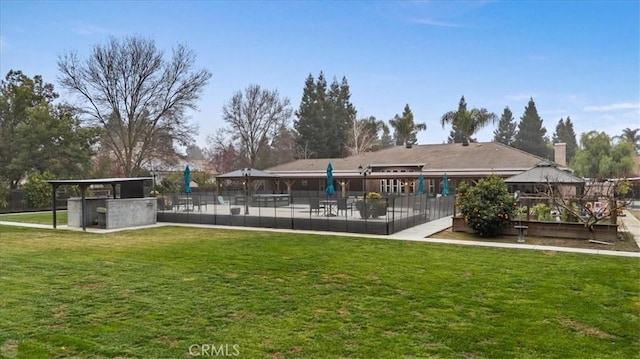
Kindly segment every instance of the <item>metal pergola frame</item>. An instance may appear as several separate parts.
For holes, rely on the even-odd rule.
[[[153,180],[153,177],[138,177],[134,178],[108,178],[94,179],[72,180],[47,180],[46,182],[52,185],[52,191],[53,229],[57,228],[56,191],[58,187],[67,185],[68,186],[76,185],[80,187],[81,191],[82,230],[86,231],[85,205],[86,199],[86,189],[92,185],[99,184],[107,184],[112,186],[113,192],[113,199],[116,199],[116,185],[124,183],[137,182],[143,182],[147,180]]]

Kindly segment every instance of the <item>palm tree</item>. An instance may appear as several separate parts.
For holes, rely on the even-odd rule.
[[[396,114],[393,119],[388,122],[394,130],[394,134],[397,146],[403,144],[407,146],[417,143],[416,133],[420,131],[426,130],[427,127],[425,123],[420,123],[416,124],[414,121],[413,114],[408,104],[406,104],[401,118]]]
[[[634,151],[635,150],[637,154],[640,154],[640,128],[633,129],[633,130],[630,128],[626,128],[622,130],[622,135],[613,137],[615,138],[622,141],[626,142],[630,142],[634,147]]]
[[[498,117],[493,113],[489,112],[484,108],[479,109],[475,108],[469,111],[466,108],[466,103],[463,95],[462,97],[457,111],[450,111],[444,114],[441,119],[441,124],[443,128],[449,123],[453,125],[464,134],[463,146],[468,146],[472,135],[490,122],[494,124]]]

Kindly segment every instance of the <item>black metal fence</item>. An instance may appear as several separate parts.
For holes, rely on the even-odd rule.
[[[391,234],[426,222],[453,214],[454,196],[438,197],[429,197],[425,195],[398,196],[379,199],[370,199],[351,197],[332,198],[312,196],[292,196],[284,194],[256,194],[249,196],[238,194],[229,194],[222,196],[212,193],[199,192],[188,194],[166,194],[158,197],[158,222],[171,222],[285,229],[331,231],[376,234]]]

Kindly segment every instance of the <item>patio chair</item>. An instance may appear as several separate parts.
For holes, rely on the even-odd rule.
[[[344,211],[346,216],[346,212],[349,210],[351,211],[351,215],[353,215],[353,202],[349,202],[349,198],[338,198],[337,201],[337,210],[338,216],[342,210],[343,211]]]
[[[219,204],[222,205],[229,205],[230,203],[224,200],[223,196],[219,195],[218,194],[217,199]]]
[[[192,201],[193,208],[195,211],[195,207],[198,207],[198,210],[201,211],[201,206],[205,206],[205,211],[206,209],[206,204],[207,206],[206,200],[202,201],[201,200],[200,196],[196,196],[193,196]]]
[[[319,198],[309,198],[310,212],[311,213],[315,209],[318,215],[320,214],[320,209],[324,209],[324,206],[320,204]]]

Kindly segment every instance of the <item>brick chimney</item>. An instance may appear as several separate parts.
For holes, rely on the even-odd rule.
[[[566,143],[555,143],[554,146],[554,154],[555,152],[554,160],[557,164],[561,166],[565,166],[567,165],[566,154]]]

